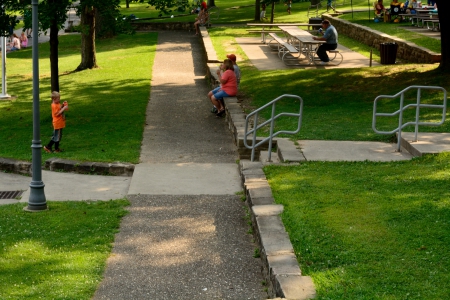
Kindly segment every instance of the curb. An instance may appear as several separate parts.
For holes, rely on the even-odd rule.
[[[125,176],[132,177],[134,170],[135,166],[136,165],[118,162],[112,163],[88,162],[82,162],[57,158],[53,157],[45,161],[43,168],[50,171],[61,171],[73,173],[97,175],[104,175]],[[31,175],[32,173],[32,163],[30,162],[14,160],[12,159],[0,158],[0,170],[13,173]]]
[[[280,215],[284,211],[284,206],[275,203],[272,192],[262,169],[263,165],[261,162],[251,162],[248,160],[241,160],[239,167],[246,197],[247,205],[251,208],[252,222],[255,237],[260,249],[261,258],[263,263],[263,275],[268,283],[268,294],[273,297],[283,297],[287,299],[292,299],[303,300],[315,298],[316,294],[314,284],[311,277],[307,276],[302,276],[291,242],[282,222]]]

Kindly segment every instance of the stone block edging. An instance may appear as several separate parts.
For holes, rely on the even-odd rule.
[[[253,229],[256,242],[258,243],[263,264],[262,271],[268,286],[268,293],[270,297],[282,297],[286,299],[305,300],[315,298],[316,294],[314,284],[310,276],[302,276],[291,242],[279,215],[283,210],[283,206],[275,204],[271,189],[263,171],[261,162],[250,162],[251,150],[244,147],[245,120],[246,116],[236,97],[225,97],[226,119],[239,153],[240,160],[240,174],[246,197],[247,204],[250,209]],[[212,45],[210,38],[205,27],[202,31],[202,39],[207,59],[207,78],[212,88],[217,85],[216,71],[218,63],[212,63],[210,58],[217,58],[214,48],[206,45]],[[268,149],[267,145],[262,145],[255,153],[255,158],[259,157],[260,151]],[[276,145],[278,141],[274,139],[272,144]],[[258,143],[262,138],[257,138]],[[251,140],[246,142],[251,145]]]
[[[43,169],[53,171],[60,171],[83,174],[107,175],[122,176],[132,176],[134,171],[135,166],[132,164],[116,162],[112,163],[86,162],[82,162],[57,158],[51,158],[46,160]],[[26,175],[32,175],[32,163],[30,162],[14,160],[12,159],[0,158],[0,170],[8,172]]]
[[[273,196],[262,168],[263,166],[261,162],[252,162],[248,160],[241,160],[239,165],[241,177],[243,183],[247,204],[251,209],[252,224],[256,241],[260,249],[260,254],[263,264],[263,274],[268,284],[268,293],[270,297],[282,297],[288,299],[313,299],[316,295],[315,286],[310,276],[302,276],[291,242],[282,222],[280,216],[284,209],[283,205],[275,204]]]
[[[394,42],[398,44],[397,57],[405,60],[409,62],[422,63],[439,63],[441,60],[441,54],[434,52],[402,39],[385,34],[381,32],[362,25],[352,23],[346,20],[343,20],[330,14],[323,14],[321,18],[330,20],[333,26],[337,29],[338,33],[341,33],[369,46],[374,47],[379,50],[381,43],[389,43]]]

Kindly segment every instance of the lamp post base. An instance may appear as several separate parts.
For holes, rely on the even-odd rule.
[[[30,187],[30,194],[27,207],[24,207],[24,210],[30,212],[36,212],[43,211],[48,209],[45,195],[44,190],[45,185],[44,185],[42,181],[40,182],[31,182]]]

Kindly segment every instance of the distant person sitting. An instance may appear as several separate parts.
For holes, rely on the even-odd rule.
[[[378,0],[375,5],[375,11],[376,15],[380,17],[383,16],[386,12],[386,10],[383,4],[383,0]]]
[[[11,40],[10,47],[10,51],[17,51],[21,49],[21,45],[19,37],[14,33],[13,34]]]
[[[325,51],[334,50],[337,48],[338,40],[338,35],[337,31],[334,26],[332,26],[329,20],[325,19],[326,20],[322,21],[323,35],[322,37],[313,37],[314,40],[325,41],[327,42],[325,43],[320,45],[317,50],[316,52],[321,61],[321,64],[325,65],[329,62],[329,58],[327,52]]]
[[[391,20],[396,23],[400,22],[399,14],[405,12],[404,10],[403,3],[399,2],[397,1],[399,0],[393,0],[393,2],[391,2],[390,8],[390,12]]]
[[[22,48],[26,48],[27,47],[28,39],[26,35],[25,36],[25,32],[22,31],[20,38],[21,46]]]
[[[200,34],[200,30],[199,29],[200,25],[205,25],[208,20],[209,17],[208,12],[206,9],[207,8],[202,7],[195,22],[194,21],[194,25],[196,32],[195,36]]]

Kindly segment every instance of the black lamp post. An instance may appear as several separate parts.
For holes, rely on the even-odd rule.
[[[40,121],[39,98],[39,67],[38,44],[38,34],[39,30],[38,17],[38,0],[32,0],[32,38],[33,36],[32,45],[33,77],[33,126],[32,155],[32,180],[30,184],[30,194],[28,202],[28,206],[23,209],[32,212],[42,211],[47,209],[47,205],[44,190],[45,185],[42,180],[42,170],[41,166],[42,156],[41,149],[42,151],[42,146],[40,138]]]

